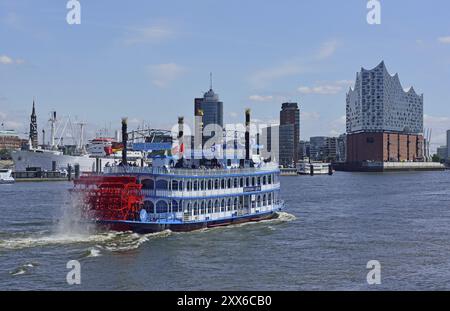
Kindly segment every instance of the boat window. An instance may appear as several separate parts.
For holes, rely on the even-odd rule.
[[[168,211],[168,205],[166,201],[162,200],[161,200],[157,202],[156,207],[156,213],[167,213]]]
[[[213,213],[213,204],[211,200],[209,201],[208,202],[208,213]]]
[[[250,186],[250,180],[248,176],[246,179],[246,185],[247,187]]]
[[[230,189],[231,187],[231,179],[228,179],[227,182],[227,188]]]
[[[176,180],[172,180],[172,190],[177,191],[179,190],[178,185],[178,181]]]
[[[198,182],[196,179],[193,183],[193,190],[196,191],[198,190]]]
[[[252,186],[255,186],[255,177],[252,177]]]
[[[272,175],[268,175],[268,184],[272,184]]]
[[[174,200],[172,202],[172,212],[177,212],[181,211],[180,208],[180,203],[179,205],[178,201]]]
[[[266,185],[266,181],[267,181],[265,174],[263,177],[263,185]]]
[[[200,188],[201,190],[205,190],[205,184],[204,180],[201,180],[200,184]]]
[[[260,186],[261,184],[261,177],[258,177],[257,180],[257,185]]]
[[[259,194],[257,197],[257,207],[261,207],[261,197]]]
[[[142,187],[142,189],[149,190],[153,190],[154,188],[154,181],[151,179],[145,179],[141,181]]]
[[[227,202],[227,209],[228,211],[232,210],[232,202],[230,197]]]
[[[208,190],[211,190],[212,188],[212,181],[210,178],[208,181]]]
[[[191,209],[191,204],[188,200],[187,207],[187,212],[190,214],[192,210]]]
[[[190,191],[191,191],[192,185],[191,181],[188,181],[187,184],[187,190]]]
[[[267,198],[265,194],[263,196],[263,206],[267,206]]]
[[[240,178],[240,186],[241,188],[244,187],[244,178]]]
[[[214,212],[217,213],[220,211],[220,207],[219,200],[216,200],[215,203],[214,208]]]
[[[193,209],[194,211],[194,215],[199,215],[199,211],[197,202],[195,202],[194,205]]]
[[[222,199],[221,204],[221,212],[225,212],[226,211],[225,206],[225,199]]]
[[[272,195],[270,192],[268,195],[268,204],[271,205],[272,203]]]
[[[238,198],[236,198],[235,197],[234,202],[233,210],[237,210],[238,208]]]
[[[205,203],[206,202],[202,201],[201,206],[200,214],[206,214]]]
[[[157,180],[156,183],[156,189],[159,190],[167,190],[168,188],[168,181],[163,179],[159,180]]]
[[[214,184],[214,189],[219,189],[219,180],[217,179],[215,179]]]
[[[238,178],[234,178],[234,180],[233,184],[234,188],[238,188]]]
[[[221,179],[221,189],[225,189],[225,179]]]
[[[152,201],[145,201],[144,204],[144,209],[148,212],[146,213],[151,213],[153,214],[155,212],[154,207],[154,205]]]

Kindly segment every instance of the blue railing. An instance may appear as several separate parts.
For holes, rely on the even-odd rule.
[[[158,167],[131,167],[118,166],[114,167],[107,167],[104,169],[104,173],[109,174],[142,174],[167,175],[190,176],[210,176],[225,175],[248,174],[258,173],[263,172],[265,173],[274,172],[274,173],[279,171],[278,167],[274,166],[266,166],[258,168],[250,168],[228,169],[178,169]]]

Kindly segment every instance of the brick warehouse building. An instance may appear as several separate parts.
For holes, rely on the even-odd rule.
[[[371,70],[362,69],[357,75],[354,89],[350,89],[347,95],[346,117],[347,133],[347,163],[358,163],[370,161],[383,162],[423,161],[423,95],[417,95],[412,86],[408,91],[404,91],[397,74],[391,77],[382,61],[378,66]]]
[[[423,135],[413,135],[397,133],[375,133],[358,133],[347,136],[347,162],[357,162],[368,161],[389,162],[416,161],[423,161]]]

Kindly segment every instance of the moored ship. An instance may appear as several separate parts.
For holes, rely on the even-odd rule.
[[[45,142],[45,130],[43,130],[43,140],[42,145],[38,145],[36,113],[34,102],[31,116],[29,144],[21,150],[14,150],[11,155],[16,172],[24,172],[29,170],[52,171],[64,172],[70,167],[78,167],[81,172],[85,173],[102,171],[105,166],[112,166],[120,163],[121,159],[121,144],[112,138],[106,137],[98,137],[91,140],[86,146],[84,143],[84,123],[78,123],[80,126],[79,139],[75,145],[71,146],[64,146],[62,143],[62,138],[56,139],[57,135],[58,122],[55,111],[52,112],[49,120],[50,124],[50,140],[47,145]],[[136,151],[128,151],[128,160],[131,164],[135,164],[143,159],[143,153]],[[69,119],[64,123],[70,123]],[[63,131],[60,136],[64,136]]]
[[[12,176],[12,170],[8,169],[0,169],[0,184],[12,184],[16,182]]]

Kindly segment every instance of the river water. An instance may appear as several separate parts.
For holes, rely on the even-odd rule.
[[[450,290],[450,177],[448,172],[414,172],[375,174],[339,172],[332,176],[281,177],[282,196],[288,206],[278,220],[186,233],[173,233],[169,231],[156,234],[140,235],[132,233],[102,232],[72,222],[77,216],[67,190],[72,186],[69,182],[47,183],[20,183],[0,186],[0,290],[256,290]],[[66,263],[74,258],[81,263],[81,285],[68,285]],[[367,262],[376,259],[381,263],[381,285],[367,285]]]

